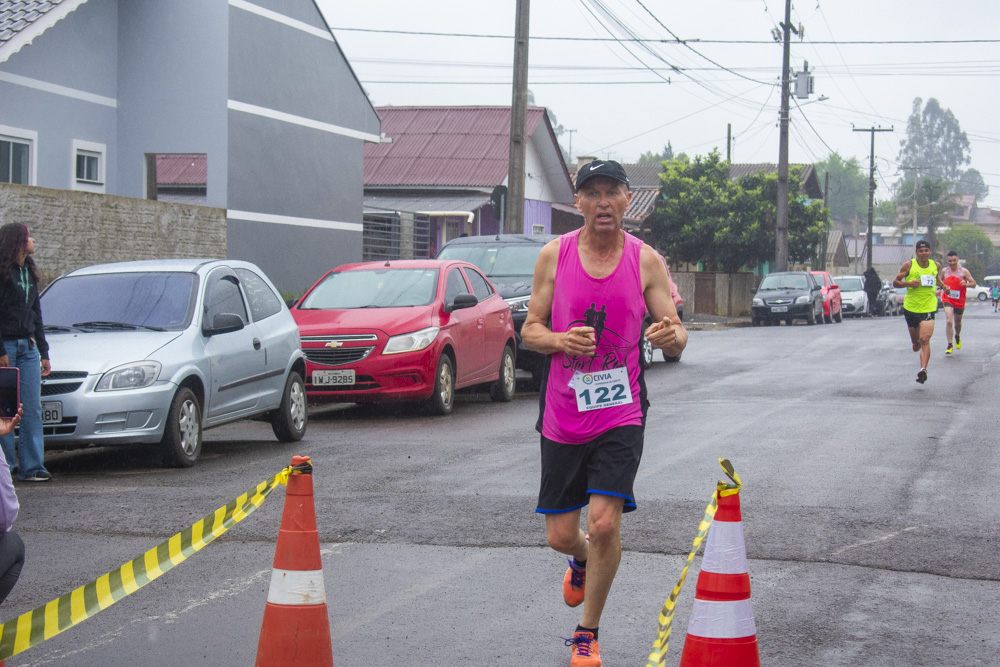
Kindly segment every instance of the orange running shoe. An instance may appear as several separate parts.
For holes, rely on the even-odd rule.
[[[569,607],[577,607],[584,601],[585,593],[586,569],[577,567],[574,562],[573,557],[568,557],[569,566],[565,574],[563,582],[563,590],[564,600]]]
[[[565,642],[572,647],[571,667],[601,667],[603,663],[600,657],[598,641],[594,637],[593,633],[589,632],[575,632],[573,639],[566,639]]]

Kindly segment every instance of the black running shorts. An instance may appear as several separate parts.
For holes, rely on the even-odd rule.
[[[904,309],[904,317],[908,328],[919,328],[920,322],[927,321],[933,321],[935,318],[935,313],[934,311],[926,313],[917,313]]]
[[[548,514],[566,513],[588,505],[590,493],[625,498],[623,513],[636,510],[633,485],[643,450],[644,430],[643,426],[623,426],[610,430],[583,444],[563,444],[541,436],[541,484],[536,512]]]

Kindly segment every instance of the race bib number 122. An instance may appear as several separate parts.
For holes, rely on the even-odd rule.
[[[577,405],[580,412],[607,408],[619,405],[629,404],[633,402],[628,375],[625,367],[590,373],[574,373],[573,386],[576,395]]]

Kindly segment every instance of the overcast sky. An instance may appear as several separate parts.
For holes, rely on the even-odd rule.
[[[778,162],[781,47],[771,36],[783,17],[784,3],[779,0],[534,0],[531,4],[529,86],[537,105],[548,107],[567,130],[560,142],[573,153],[633,162],[645,151],[660,152],[669,140],[676,154],[703,155],[716,147],[725,158],[727,123],[732,123],[734,163]],[[1000,34],[1000,3],[996,0],[806,0],[793,4],[792,24],[804,27],[804,42],[792,37],[791,65],[798,72],[807,60],[815,78],[815,93],[791,106],[790,161],[817,162],[835,151],[845,158],[856,157],[867,171],[871,136],[851,128],[894,127],[894,132],[876,134],[877,201],[890,197],[888,186],[897,179],[897,157],[914,97],[935,98],[955,115],[971,142],[971,166],[979,170],[991,191],[984,204],[1000,208]],[[374,105],[510,105],[516,0],[367,0],[363,2],[316,0]],[[647,40],[674,40],[672,34],[687,43],[616,42],[629,34]],[[951,41],[901,45],[899,41]],[[468,36],[405,34],[421,32]]]

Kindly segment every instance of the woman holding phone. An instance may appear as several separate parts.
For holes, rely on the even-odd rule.
[[[39,300],[38,277],[34,261],[31,256],[35,251],[35,243],[26,226],[19,223],[8,223],[0,227],[0,351],[0,366],[13,366],[19,369],[20,400],[23,407],[15,458],[15,435],[11,433],[0,437],[3,452],[11,471],[19,481],[48,482],[52,476],[44,465],[44,445],[42,428],[40,390],[42,377],[48,376],[51,371]]]

